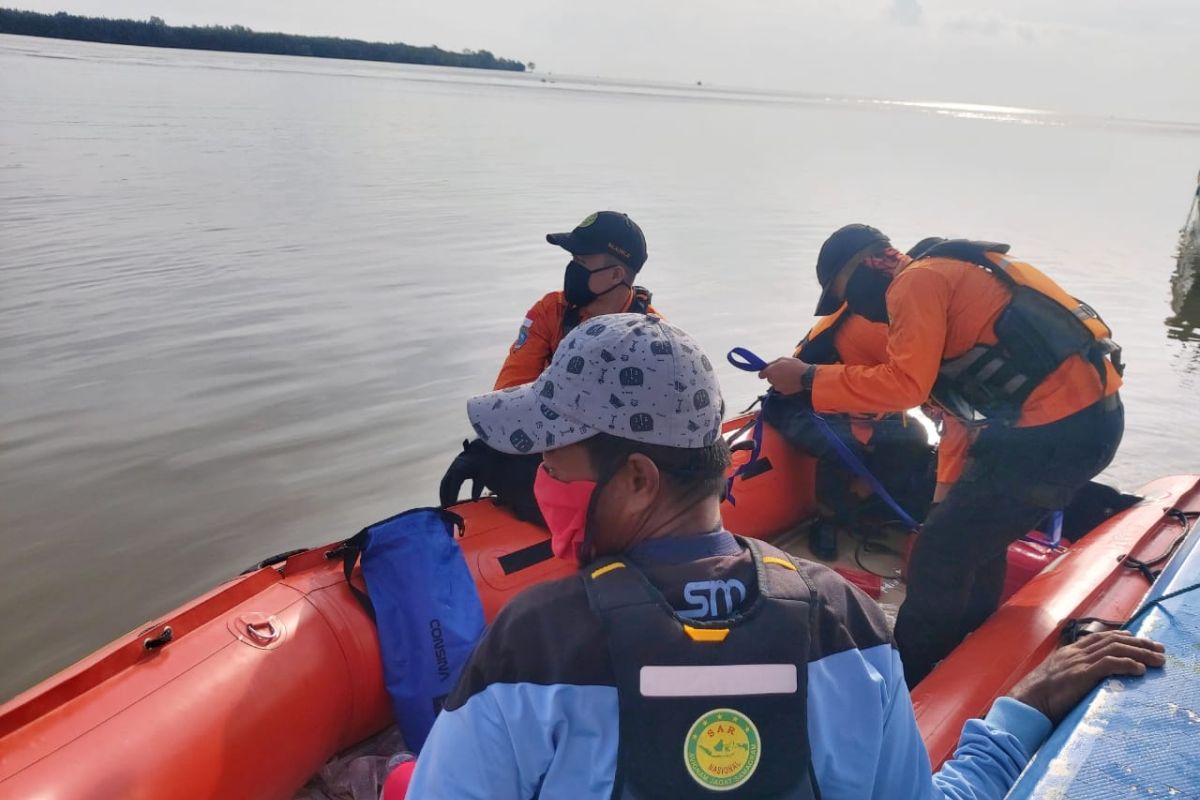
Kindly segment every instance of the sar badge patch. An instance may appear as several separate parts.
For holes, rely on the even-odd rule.
[[[716,791],[728,791],[743,785],[750,779],[758,765],[761,754],[759,734],[755,724],[747,717],[734,709],[722,708],[713,710],[698,718],[690,729],[684,743],[684,760],[688,772],[695,781],[705,788]]]
[[[528,339],[529,331],[533,324],[533,319],[525,318],[519,331],[516,339],[511,348],[514,352],[522,347]]]

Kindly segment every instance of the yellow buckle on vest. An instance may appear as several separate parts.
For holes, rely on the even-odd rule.
[[[723,642],[729,634],[730,628],[698,628],[684,624],[683,627],[684,632],[694,641],[699,642]]]
[[[797,571],[797,567],[791,562],[782,558],[771,556],[764,556],[762,560],[765,563],[781,566],[793,571]]]
[[[625,564],[621,562],[614,562],[614,563],[607,565],[596,570],[591,573],[591,578],[595,579],[601,576],[618,569],[625,568]]]

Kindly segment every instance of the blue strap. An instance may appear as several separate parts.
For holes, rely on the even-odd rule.
[[[867,483],[871,489],[896,515],[899,520],[912,531],[918,530],[919,525],[898,503],[858,457],[838,435],[830,427],[827,421],[820,415],[815,412],[810,412],[814,420],[847,468]]]
[[[912,531],[918,530],[918,524],[898,503],[858,457],[830,427],[825,419],[815,412],[810,412],[818,427],[848,469],[867,483],[871,490],[896,514],[898,519]],[[735,347],[727,355],[728,362],[740,370],[758,372],[767,367],[767,362],[746,348]],[[750,462],[739,469],[739,473],[747,468],[758,456],[761,445],[761,432],[762,416],[760,412],[755,431],[755,445]]]
[[[731,365],[741,370],[751,372],[760,372],[768,366],[767,362],[746,348],[736,347],[728,352],[727,359]]]
[[[751,440],[753,444],[749,460],[730,475],[726,484],[726,498],[732,506],[736,506],[736,500],[734,494],[734,480],[747,471],[757,462],[760,457],[763,437],[763,427],[764,423],[761,411],[759,411],[752,429]]]
[[[1062,510],[1058,510],[1049,515],[1035,530],[1021,538],[1025,541],[1047,546],[1056,549],[1060,548],[1061,544],[1064,514]]]

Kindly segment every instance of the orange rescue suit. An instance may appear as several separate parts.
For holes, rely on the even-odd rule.
[[[814,409],[819,412],[875,413],[908,409],[927,401],[943,360],[957,358],[976,345],[996,345],[994,323],[1010,301],[1011,291],[989,272],[972,263],[946,258],[930,257],[912,263],[897,274],[886,296],[890,321],[886,360],[877,366],[827,365],[816,368],[812,394]],[[1023,402],[1016,427],[1046,425],[1076,413],[1118,390],[1122,381],[1114,366],[1105,359],[1106,381],[1102,384],[1095,367],[1078,354],[1061,363]]]
[[[502,366],[493,389],[499,390],[530,383],[537,379],[549,363],[563,336],[563,322],[568,306],[562,291],[553,291],[541,298],[528,312]],[[635,300],[634,290],[630,290],[629,298],[622,310],[627,311]],[[580,322],[586,321],[591,315],[584,310],[580,315]],[[647,313],[661,316],[652,305],[647,307]]]
[[[874,366],[886,363],[888,359],[889,326],[850,312],[844,304],[838,311],[818,321],[796,350],[795,357],[800,358],[804,343],[814,340],[830,327],[836,324],[833,343],[841,364],[848,366]],[[947,413],[942,419],[942,432],[937,453],[937,483],[948,484],[955,482],[964,468],[966,452],[970,442],[970,431],[964,422]],[[852,431],[856,439],[864,444],[868,443],[873,432],[871,420],[853,419]],[[838,323],[843,314],[846,318]]]
[[[851,312],[844,303],[836,312],[820,319],[796,347],[794,357],[803,359],[803,352],[808,344],[818,340],[832,328],[832,347],[836,354],[838,363],[850,365],[875,365],[885,362],[888,336],[888,324],[874,322]],[[851,418],[851,431],[856,439],[864,445],[870,442],[874,429],[871,418]]]

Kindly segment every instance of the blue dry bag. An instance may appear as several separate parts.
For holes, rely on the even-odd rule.
[[[360,555],[367,596],[351,582],[350,586],[376,621],[387,688],[392,700],[396,718],[409,750],[419,752],[444,702],[483,631],[485,624],[481,600],[455,537],[455,528],[463,526],[462,518],[439,508],[416,508],[369,526],[340,547],[348,580]]]

